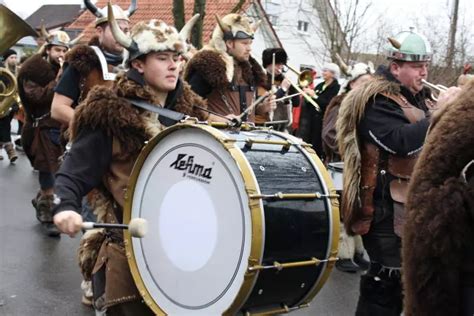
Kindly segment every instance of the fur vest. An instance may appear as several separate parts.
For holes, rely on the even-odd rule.
[[[403,257],[403,270],[405,315],[415,316],[436,315],[461,315],[462,285],[469,281],[473,287],[474,271],[474,253],[472,244],[474,239],[474,189],[459,179],[463,167],[474,158],[474,81],[471,81],[463,90],[462,94],[445,107],[442,113],[437,114],[437,120],[431,125],[431,130],[416,166],[410,186],[407,204],[402,253]]]
[[[157,114],[142,110],[129,103],[125,98],[138,98],[154,104],[159,104],[150,87],[141,85],[124,74],[120,74],[111,89],[103,86],[97,86],[92,89],[87,98],[76,110],[75,117],[70,127],[70,134],[73,142],[81,129],[86,128],[103,130],[112,140],[112,160],[103,180],[99,190],[95,190],[90,202],[99,222],[118,223],[117,212],[121,212],[131,172],[136,159],[147,141],[163,129],[157,118]],[[123,245],[118,242],[104,242],[105,238],[103,231],[99,230],[94,233],[85,235],[81,243],[78,254],[79,264],[84,277],[87,281],[94,275],[103,271],[105,264],[105,299],[100,301],[103,305],[97,307],[107,307],[122,303],[139,300],[140,296],[130,273]],[[194,111],[193,104],[206,108],[206,103],[194,93],[186,83],[179,83],[178,88],[167,96],[174,110],[205,120],[207,114],[200,111]]]
[[[224,52],[210,49],[203,49],[196,54],[188,63],[186,66],[184,77],[186,81],[194,72],[198,72],[209,84],[213,89],[224,90],[228,89],[234,77],[235,67],[234,62],[234,58]],[[255,59],[251,57],[248,62],[239,62],[238,65],[242,70],[242,76],[244,81],[253,86],[265,85],[266,77],[264,71]]]
[[[77,45],[66,54],[65,65],[69,65],[74,68],[79,72],[80,78],[81,94],[78,101],[80,102],[85,99],[92,88],[97,85],[103,85],[112,86],[113,81],[107,80],[109,81],[104,80],[101,66],[99,58],[95,52],[90,46],[91,45],[101,47],[97,37],[93,37],[88,45]],[[110,71],[112,71],[114,67],[112,65],[108,65]]]
[[[323,149],[326,156],[325,159],[328,162],[333,162],[340,161],[340,157],[338,147],[336,136],[337,135],[336,128],[336,123],[338,116],[339,111],[341,104],[347,93],[343,93],[334,97],[329,104],[325,112],[323,120],[322,133]]]
[[[341,213],[345,223],[348,234],[352,234],[352,228],[347,226],[348,221],[354,216],[354,210],[359,209],[360,205],[361,163],[361,159],[362,145],[358,136],[359,135],[358,126],[365,114],[366,107],[370,100],[378,94],[396,94],[400,93],[400,88],[399,84],[389,81],[384,78],[378,78],[368,82],[347,94],[341,105],[336,123],[337,141],[339,148],[339,152],[344,163],[343,184],[343,192],[341,202]]]
[[[43,172],[56,172],[59,166],[58,159],[62,154],[62,150],[58,143],[53,141],[52,130],[59,131],[61,124],[50,117],[51,105],[54,93],[54,88],[56,84],[56,76],[60,67],[52,64],[39,54],[35,54],[25,61],[18,75],[18,90],[25,112],[25,125],[22,132],[22,143],[26,154],[32,166],[36,169]],[[25,81],[31,81],[37,86],[27,93],[24,88]]]

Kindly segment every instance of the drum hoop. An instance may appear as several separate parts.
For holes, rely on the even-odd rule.
[[[303,155],[305,155],[316,170],[317,174],[321,176],[323,179],[322,187],[328,191],[324,194],[330,193],[332,195],[337,194],[335,187],[328,171],[312,147],[312,146],[306,143],[291,135],[274,131],[271,133],[292,141],[296,143],[302,143],[297,146]],[[331,211],[328,212],[331,218],[329,218],[331,227],[330,226],[331,231],[329,235],[329,244],[327,257],[336,257],[338,252],[339,234],[340,227],[339,220],[339,201],[335,198],[326,198]],[[327,263],[325,263],[326,267],[323,272],[316,281],[313,287],[303,299],[295,305],[296,307],[306,303],[310,303],[322,288],[329,277],[335,264],[334,260]]]
[[[185,122],[169,127],[162,131],[150,140],[144,147],[140,153],[133,167],[127,188],[123,211],[123,223],[129,223],[131,219],[133,200],[133,193],[135,190],[139,174],[147,158],[156,145],[165,137],[178,130],[186,128],[197,128],[203,130],[213,137],[231,154],[238,166],[244,183],[244,187],[247,194],[260,194],[260,189],[254,173],[245,157],[244,153],[231,141],[231,138],[217,129],[210,126],[193,122]],[[252,222],[251,233],[252,238],[250,248],[250,255],[248,265],[261,264],[263,259],[264,232],[262,228],[264,227],[264,219],[263,204],[261,200],[257,202],[249,198],[249,205],[251,221]],[[140,274],[134,253],[133,248],[132,238],[128,230],[124,230],[124,241],[127,258],[131,273],[138,290],[144,301],[152,310],[157,315],[167,315],[155,301],[148,290]],[[245,273],[244,280],[237,295],[231,305],[222,315],[233,315],[237,313],[243,305],[251,293],[259,274],[258,271]]]
[[[337,257],[340,229],[340,221],[339,202],[337,198],[327,198],[330,209],[330,214],[332,218],[330,218],[331,223],[331,228],[329,252],[327,257]],[[317,155],[313,148],[305,146],[303,149],[310,158],[324,180],[323,187],[325,186],[327,193],[335,196],[337,193],[331,177],[329,173],[320,159]],[[302,300],[298,305],[306,303],[310,303],[322,288],[329,277],[335,265],[335,261],[330,261],[325,263],[326,267],[324,271],[319,277],[314,286]]]

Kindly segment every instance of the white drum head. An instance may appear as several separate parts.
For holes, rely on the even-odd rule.
[[[228,309],[238,294],[244,279],[251,247],[251,221],[248,199],[239,167],[228,151],[218,141],[205,131],[193,128],[176,130],[161,140],[151,151],[141,167],[132,196],[131,218],[140,217],[148,221],[149,231],[143,239],[132,239],[133,253],[139,275],[152,299],[161,310],[170,315],[219,315]]]

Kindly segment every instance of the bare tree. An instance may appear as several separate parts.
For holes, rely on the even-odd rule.
[[[368,17],[372,6],[372,1],[350,0],[313,0],[313,5],[317,10],[321,26],[320,31],[323,42],[330,53],[332,60],[335,60],[335,54],[337,53],[347,60],[351,59],[353,52],[357,49],[360,37],[369,27],[369,21]]]

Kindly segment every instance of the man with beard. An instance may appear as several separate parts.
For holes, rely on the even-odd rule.
[[[99,9],[88,0],[84,0],[85,6],[97,17],[95,23],[96,36],[91,39],[88,45],[78,45],[67,54],[64,66],[64,72],[56,87],[51,109],[52,117],[65,125],[69,124],[74,115],[74,109],[80,102],[86,98],[89,91],[96,85],[112,85],[118,67],[123,61],[122,55],[123,47],[114,39],[107,21],[107,8]],[[122,30],[127,33],[129,29],[129,17],[136,11],[136,0],[132,0],[132,3],[127,11],[122,10],[119,6],[114,5],[113,9],[119,25]]]
[[[58,159],[62,153],[59,139],[60,123],[51,118],[50,113],[54,90],[61,65],[70,44],[70,37],[64,31],[57,31],[47,38],[47,43],[42,52],[32,56],[23,64],[18,76],[18,90],[25,110],[26,120],[22,135],[22,141],[23,147],[33,168],[39,171],[39,178],[40,190],[32,202],[36,210],[36,216],[49,236],[59,236],[59,232],[53,223],[52,216],[52,205],[54,190],[54,174],[58,168]]]
[[[429,42],[421,35],[411,30],[397,34],[395,38],[389,38],[390,43],[386,47],[389,65],[379,78],[368,82],[347,95],[341,106],[336,126],[340,151],[344,165],[344,175],[342,199],[342,214],[347,233],[351,235],[358,234],[362,235],[364,246],[369,255],[371,263],[368,273],[361,276],[360,287],[360,294],[356,315],[399,315],[402,309],[401,262],[401,234],[403,222],[403,211],[407,193],[408,183],[423,145],[430,122],[430,116],[433,104],[429,98],[430,93],[423,88],[422,80],[427,78],[428,68],[432,53]]]
[[[207,100],[209,109],[223,116],[232,115],[237,116],[243,113],[255,101],[257,93],[257,87],[265,85],[266,78],[262,69],[255,59],[250,56],[254,33],[258,27],[259,23],[251,23],[247,17],[236,14],[230,14],[221,19],[217,17],[218,23],[213,32],[210,42],[192,58],[187,64],[184,76],[196,93]],[[264,116],[275,109],[274,95],[265,99],[255,108],[247,111],[247,115],[243,115],[242,119],[253,122],[255,118],[255,114]]]

